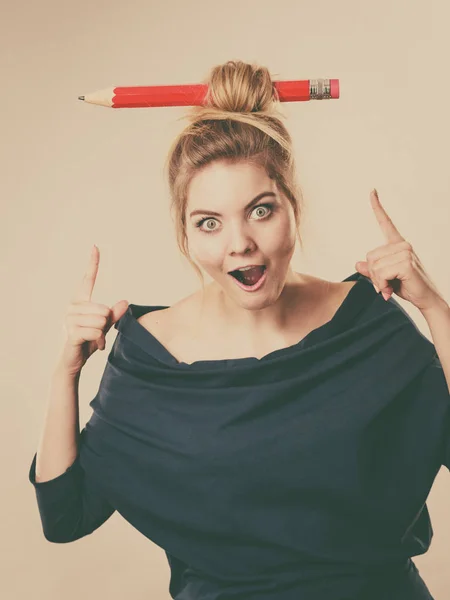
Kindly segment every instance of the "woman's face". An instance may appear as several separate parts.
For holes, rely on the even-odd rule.
[[[242,306],[267,306],[278,298],[286,282],[294,281],[294,275],[289,265],[295,249],[296,235],[295,219],[292,207],[285,197],[279,193],[275,182],[270,179],[263,168],[243,162],[236,164],[215,161],[196,174],[190,185],[186,213],[186,228],[189,250],[195,260],[227,294]],[[229,272],[244,265],[266,265],[264,284],[257,291],[249,292],[241,288]]]

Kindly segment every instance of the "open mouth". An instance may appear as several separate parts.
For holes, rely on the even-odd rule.
[[[249,269],[243,270],[239,270],[231,271],[229,274],[241,288],[247,291],[253,291],[259,288],[264,282],[266,278],[266,269],[267,271],[265,264],[260,266],[256,266]]]

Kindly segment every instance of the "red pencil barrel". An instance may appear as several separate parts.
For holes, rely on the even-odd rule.
[[[113,108],[125,107],[151,107],[174,106],[193,106],[202,105],[208,88],[206,84],[189,84],[187,85],[136,86],[128,87],[118,87],[114,88],[114,95],[112,99]]]
[[[120,86],[99,91],[79,98],[87,102],[115,108],[180,106],[203,106],[208,89],[208,84],[183,84],[181,85],[134,86]],[[312,79],[308,80],[275,81],[274,84],[281,102],[304,101],[315,99],[324,99],[339,98],[339,79]]]

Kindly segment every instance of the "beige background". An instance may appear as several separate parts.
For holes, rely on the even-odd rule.
[[[183,107],[115,110],[81,103],[76,96],[112,85],[144,85],[200,82],[213,65],[235,58],[267,65],[274,79],[340,78],[340,100],[282,104],[296,148],[299,175],[306,205],[303,227],[305,252],[296,251],[294,269],[337,281],[349,276],[368,251],[384,242],[368,201],[373,186],[401,233],[409,240],[444,297],[450,301],[449,255],[450,247],[448,73],[450,7],[446,0],[360,2],[356,0],[200,1],[145,1],[3,2],[0,27],[2,91],[1,130],[1,208],[2,354],[1,399],[2,511],[0,596],[9,599],[66,599],[168,599],[169,567],[164,553],[115,513],[100,530],[72,544],[51,544],[43,536],[33,489],[26,477],[38,442],[51,372],[61,345],[64,312],[87,264],[92,243],[100,246],[101,262],[93,300],[111,305],[122,298],[137,304],[171,304],[198,288],[196,274],[179,255],[169,211],[168,191],[162,172],[168,146],[186,122],[175,120],[184,113]],[[430,551],[414,560],[436,600],[450,597],[450,476],[443,466],[427,499],[435,534]],[[88,405],[96,392],[116,330],[109,332],[106,352],[95,354],[83,371],[80,388],[80,421],[83,425],[92,413]],[[428,338],[428,327],[418,310],[399,299]]]

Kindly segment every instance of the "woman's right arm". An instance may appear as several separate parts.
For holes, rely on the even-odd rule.
[[[53,373],[50,383],[50,389],[43,429],[38,446],[35,473],[35,481],[39,483],[46,482],[60,476],[73,464],[78,453],[79,431],[78,389],[81,372],[73,373],[66,370],[63,365],[58,364]]]
[[[33,458],[29,473],[29,481],[34,485],[44,536],[49,542],[64,543],[74,541],[91,533],[101,526],[113,513],[114,509],[102,494],[96,482],[90,479],[81,466],[80,456],[83,451],[83,430],[80,435],[78,412],[78,390],[80,373],[76,375],[66,371],[58,365],[52,376],[44,425],[37,451]]]
[[[83,469],[83,457],[85,428],[80,432],[79,423],[78,387],[81,371],[88,358],[98,349],[105,350],[105,335],[126,310],[129,303],[122,301],[112,307],[92,302],[91,298],[98,270],[99,258],[98,248],[94,247],[87,270],[67,313],[66,320],[67,339],[50,381],[50,391],[43,428],[37,452],[33,458],[29,473],[29,480],[34,486],[44,534],[46,540],[62,543],[76,540],[92,532],[105,522],[115,510],[101,493],[98,482]]]

